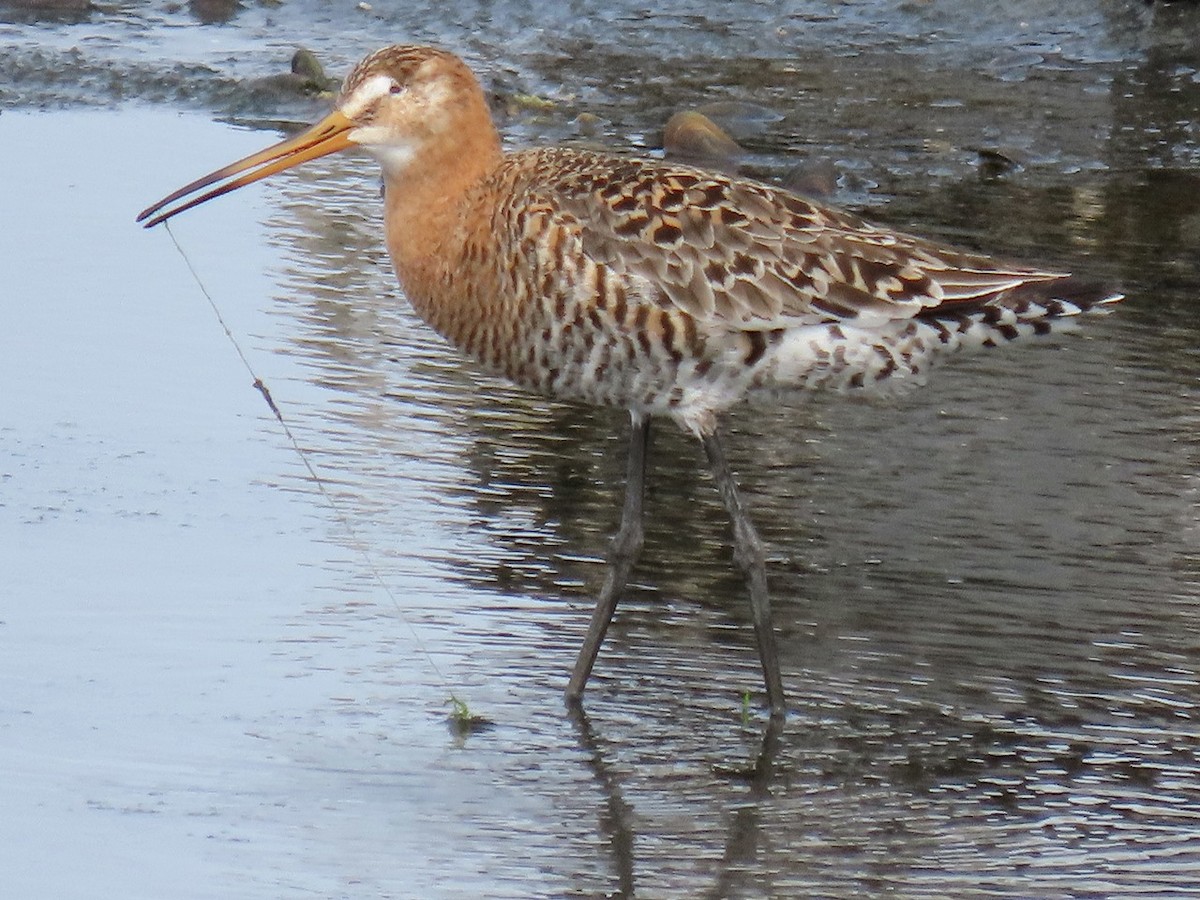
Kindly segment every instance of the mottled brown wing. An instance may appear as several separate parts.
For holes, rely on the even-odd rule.
[[[854,217],[763,184],[680,166],[559,149],[537,152],[548,157],[530,170],[554,173],[552,177],[528,186],[531,193],[574,222],[586,253],[615,272],[645,280],[659,303],[670,303],[703,320],[716,320],[751,329],[849,319],[876,322],[907,318],[938,307],[972,308],[1020,285],[1056,280],[1064,275],[1000,265],[986,257],[946,250],[924,240],[876,228]]]

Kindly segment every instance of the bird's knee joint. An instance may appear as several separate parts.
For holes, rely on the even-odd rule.
[[[613,559],[627,559],[638,556],[644,544],[644,531],[640,524],[623,529],[614,537],[611,549]]]
[[[735,561],[744,569],[748,571],[765,568],[766,562],[766,547],[754,531],[750,530],[735,534]]]

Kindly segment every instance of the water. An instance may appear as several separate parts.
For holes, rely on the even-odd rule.
[[[1197,9],[1110,4],[693,4],[669,14],[574,3],[530,16],[523,4],[468,3],[366,10],[298,2],[247,7],[225,26],[197,26],[185,7],[125,5],[63,20],[0,24],[2,307],[0,386],[0,877],[12,897],[541,896],[1189,896],[1200,865],[1197,429],[1198,147]],[[582,721],[567,717],[560,700],[618,515],[624,462],[623,417],[531,397],[475,371],[412,316],[395,285],[379,240],[377,174],[363,158],[327,159],[192,212],[171,227],[334,498],[333,513],[267,410],[166,233],[137,230],[133,213],[171,188],[276,138],[264,121],[313,119],[322,101],[244,87],[283,68],[295,44],[309,44],[337,72],[367,49],[395,39],[436,40],[465,51],[498,89],[552,97],[554,109],[506,118],[505,137],[517,146],[574,138],[577,113],[596,112],[611,147],[650,147],[670,110],[719,99],[755,103],[778,114],[745,140],[754,174],[779,178],[799,159],[834,159],[841,174],[839,200],[883,221],[1004,254],[1058,263],[1124,284],[1128,302],[1062,341],[950,362],[916,395],[883,405],[823,398],[740,412],[729,422],[731,457],[768,546],[790,719],[765,752],[758,709],[743,720],[742,693],[761,689],[743,586],[730,563],[725,519],[692,442],[665,425],[654,433],[646,554],[601,654]],[[464,738],[446,726],[450,692],[493,724]],[[980,163],[980,147],[1011,153],[1021,166],[996,178]]]

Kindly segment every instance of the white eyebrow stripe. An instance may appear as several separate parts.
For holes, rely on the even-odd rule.
[[[369,105],[389,93],[394,82],[390,76],[381,73],[372,76],[364,81],[354,89],[343,108],[343,112],[352,119],[363,112]]]

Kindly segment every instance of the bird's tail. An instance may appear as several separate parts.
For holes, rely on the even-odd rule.
[[[942,307],[931,309],[919,319],[945,335],[944,342],[993,346],[1027,336],[1047,334],[1072,328],[1076,317],[1082,314],[1106,312],[1125,296],[1120,291],[1070,276],[1059,279],[1029,283],[997,294],[967,310]],[[958,336],[957,342],[949,339],[955,332]]]
[[[892,395],[924,383],[931,368],[943,358],[963,350],[994,347],[1023,338],[1070,330],[1081,314],[1103,312],[1122,299],[1122,293],[1068,276],[1058,279],[1029,283],[993,294],[975,304],[936,307],[887,329],[854,327],[850,322],[810,327],[788,335],[775,359],[772,374],[775,384]]]

